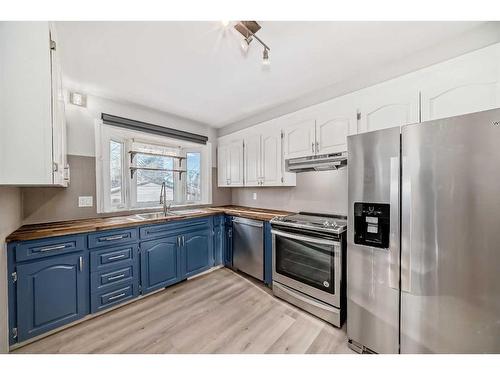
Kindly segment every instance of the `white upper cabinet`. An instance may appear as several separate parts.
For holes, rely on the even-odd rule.
[[[240,139],[231,142],[229,146],[229,150],[228,155],[229,159],[230,181],[230,186],[243,186],[244,184],[243,146],[243,141]]]
[[[274,126],[272,121],[259,125],[243,135],[244,139],[244,150],[245,176],[244,185],[248,187],[257,186],[295,186],[295,176],[284,178],[284,162],[282,152],[282,140],[280,128]]]
[[[244,178],[243,174],[244,170],[243,159],[243,141],[240,137],[235,139],[231,138],[219,142],[217,154],[218,154],[217,160],[218,170],[218,186],[224,187],[235,186],[233,187],[243,186],[244,182]]]
[[[262,138],[260,134],[252,134],[244,137],[244,159],[245,165],[244,169],[245,173],[245,186],[260,186],[262,182],[262,151],[261,138]]]
[[[316,154],[322,154],[342,152],[347,150],[347,135],[357,134],[357,109],[354,95],[349,95],[338,99],[329,101],[318,109],[316,124]]]
[[[422,77],[421,98],[421,107],[422,121],[432,120],[496,108],[500,107],[500,43],[493,46],[462,56],[431,67],[419,72]]]
[[[261,146],[262,154],[261,158],[262,162],[262,175],[261,177],[262,181],[261,186],[280,186],[285,185],[284,172],[284,161],[282,155],[282,141],[280,129],[275,128],[271,128],[262,133],[261,140]],[[286,184],[295,186],[295,178],[291,179],[287,179]]]
[[[217,166],[218,186],[221,187],[230,185],[229,159],[228,154],[229,148],[229,144],[219,144],[217,148]]]
[[[360,133],[372,131],[419,122],[419,91],[408,82],[403,82],[399,79],[397,79],[364,89],[358,92],[360,96],[360,116],[359,131]]]
[[[282,130],[284,135],[283,150],[285,159],[307,156],[315,153],[316,142],[315,135],[316,121],[314,117],[310,118],[308,114],[305,118],[302,118],[302,112],[297,112],[292,116],[288,117],[280,122],[283,126]]]
[[[48,22],[2,22],[0,26],[0,65],[2,69],[0,80],[0,184],[23,186],[30,185],[67,186],[69,175],[66,163],[66,127],[64,117],[64,106],[61,83],[61,70],[58,57],[58,47],[55,34]]]

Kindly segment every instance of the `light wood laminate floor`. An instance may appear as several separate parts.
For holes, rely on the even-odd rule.
[[[347,346],[345,329],[338,329],[291,305],[272,296],[268,289],[226,268],[222,268],[179,284],[92,319],[83,322],[18,349],[12,353],[346,353],[353,353]]]

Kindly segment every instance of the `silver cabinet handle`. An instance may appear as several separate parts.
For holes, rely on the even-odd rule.
[[[124,293],[122,293],[120,294],[109,298],[109,301],[111,301],[125,296],[126,294]]]
[[[255,220],[247,219],[243,219],[236,217],[235,216],[232,220],[233,223],[235,223],[252,226],[255,227],[259,227],[259,228],[263,227],[263,222]]]
[[[42,248],[38,251],[43,252],[58,250],[66,248],[66,245],[57,245],[55,246],[51,246]]]
[[[180,247],[181,245],[181,238],[179,235],[177,238],[177,246]]]
[[[319,153],[319,142],[316,142],[316,153]]]
[[[117,240],[125,238],[125,235],[115,235],[117,236],[106,237],[102,239],[99,239],[105,241],[110,241]]]
[[[81,255],[79,258],[79,271],[82,272],[83,270],[83,258]]]
[[[124,254],[119,255],[113,256],[108,258],[108,260],[112,260],[121,259],[125,257],[126,255]]]
[[[312,153],[316,152],[315,151],[315,144],[313,141],[312,146]]]
[[[121,275],[111,276],[113,277],[108,277],[108,281],[110,281],[118,279],[125,277],[125,274],[119,274]]]
[[[182,246],[185,246],[185,236],[182,236]]]
[[[286,238],[295,239],[301,241],[312,243],[328,245],[339,246],[339,242],[330,240],[314,238],[312,237],[293,234],[273,229],[271,231],[272,234]]]

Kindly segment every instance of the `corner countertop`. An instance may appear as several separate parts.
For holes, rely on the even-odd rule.
[[[186,219],[210,216],[224,213],[228,215],[241,217],[258,220],[267,221],[277,216],[285,216],[291,214],[291,212],[272,210],[230,205],[232,206],[225,206],[201,208],[199,212],[174,215],[159,218],[149,219],[143,219],[136,215],[121,216],[102,218],[103,217],[96,218],[62,221],[56,222],[24,225],[12,233],[6,238],[6,242],[23,241],[67,235],[85,233],[127,227],[151,224],[155,224]]]

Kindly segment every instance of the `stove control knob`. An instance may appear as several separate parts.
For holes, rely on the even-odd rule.
[[[329,227],[331,225],[329,221],[324,221],[323,224],[324,227]]]

